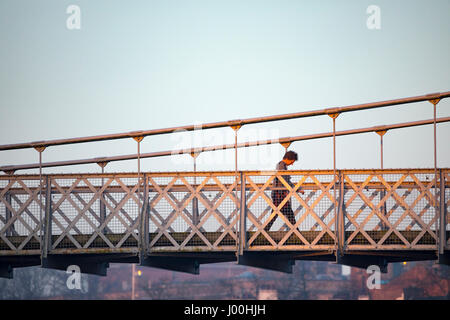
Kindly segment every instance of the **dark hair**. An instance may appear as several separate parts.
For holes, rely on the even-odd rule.
[[[298,159],[298,154],[296,152],[292,151],[287,151],[284,156],[283,159],[284,161],[284,159],[297,161]]]

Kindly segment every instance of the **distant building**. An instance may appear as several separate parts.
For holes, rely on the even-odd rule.
[[[450,299],[450,279],[448,276],[444,278],[435,271],[431,266],[427,267],[423,264],[418,264],[400,275],[385,285],[382,285],[380,290],[370,290],[369,293],[371,299],[395,300],[434,299]]]
[[[258,291],[258,300],[278,300],[278,296],[277,291],[272,289],[273,290],[267,289],[263,289]]]

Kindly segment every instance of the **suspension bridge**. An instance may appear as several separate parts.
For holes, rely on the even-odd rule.
[[[450,168],[437,168],[436,125],[450,121],[450,117],[436,119],[436,108],[440,100],[450,97],[450,91],[414,97],[336,108],[264,117],[203,124],[201,130],[230,127],[235,131],[235,144],[145,153],[140,153],[140,143],[145,136],[169,134],[180,128],[191,132],[199,127],[190,126],[87,137],[2,145],[0,151],[34,148],[39,153],[39,162],[25,165],[3,165],[0,169],[4,174],[0,175],[0,277],[12,278],[14,268],[34,266],[64,270],[71,265],[78,265],[83,273],[106,275],[109,263],[128,263],[198,274],[201,264],[235,261],[239,264],[290,273],[296,260],[326,261],[362,268],[377,264],[385,273],[390,262],[432,260],[449,265],[450,223],[447,212],[450,205]],[[276,143],[282,144],[287,149],[292,142],[333,137],[333,170],[246,171],[238,170],[237,153],[239,148]],[[434,127],[434,168],[383,169],[383,136],[387,131],[426,125]],[[429,100],[434,108],[434,119],[341,131],[335,131],[335,121],[341,113],[402,105]],[[237,142],[238,131],[244,125],[316,116],[329,116],[333,122],[333,132],[260,141]],[[226,149],[235,149],[235,171],[140,172],[140,160],[146,158],[190,154],[194,162],[200,153]],[[336,137],[375,131],[380,137],[380,168],[359,170],[337,169],[336,164]],[[47,148],[62,145],[131,138],[137,142],[137,154],[43,163],[42,154]],[[43,174],[41,169],[61,166],[65,167],[97,162],[103,173],[65,174]],[[137,159],[137,173],[105,173],[103,169],[110,162]],[[272,202],[271,191],[275,189],[287,190],[289,195],[277,206]],[[289,200],[295,215],[295,225],[281,213],[281,209]],[[38,169],[40,174],[19,174],[20,170]],[[295,185],[291,186],[282,178],[288,173]],[[279,216],[269,231],[266,226],[275,216]],[[274,187],[273,180],[278,178],[284,187]]]

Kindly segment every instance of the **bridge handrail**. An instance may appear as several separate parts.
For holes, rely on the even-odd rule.
[[[282,144],[298,141],[318,139],[332,137],[333,133],[330,132],[326,133],[322,133],[292,137],[285,137],[274,140],[263,140],[240,143],[236,145],[232,144],[174,150],[162,151],[149,153],[135,154],[107,157],[99,157],[88,159],[50,162],[39,164],[39,163],[19,165],[10,165],[0,167],[0,171],[8,172],[12,173],[19,170],[65,166],[90,164],[101,163],[107,163],[117,161],[133,160],[139,157],[140,159],[157,157],[204,152],[224,150],[228,149],[239,148],[263,145],[278,143]],[[434,119],[425,120],[369,127],[335,132],[335,136],[341,136],[386,130],[398,129],[402,128],[433,124]],[[436,123],[450,122],[450,117],[436,118]]]
[[[426,101],[438,100],[450,97],[450,91],[440,93],[435,93],[418,96],[390,100],[377,102],[353,105],[348,106],[301,112],[278,115],[233,120],[195,125],[190,125],[167,128],[128,132],[126,133],[109,134],[65,139],[57,139],[53,140],[29,142],[23,143],[0,145],[0,151],[19,149],[36,148],[43,148],[51,146],[91,142],[143,137],[152,135],[156,135],[172,133],[180,130],[185,131],[192,131],[202,129],[202,130],[215,128],[239,126],[250,124],[301,118],[325,115],[329,115],[378,108],[405,104]]]

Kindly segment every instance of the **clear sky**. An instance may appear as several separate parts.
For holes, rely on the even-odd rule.
[[[153,129],[319,109],[400,98],[450,90],[450,0],[412,1],[353,0],[349,1],[233,1],[123,1],[0,0],[0,144],[5,144]],[[384,138],[384,168],[417,167],[433,167],[433,126],[389,131]],[[396,107],[342,114],[337,120],[336,129],[341,130],[433,118],[433,108],[429,101]],[[290,136],[332,131],[332,121],[328,116],[244,126],[239,132],[239,141]],[[363,135],[337,138],[337,168],[379,168],[379,135],[368,133]],[[69,160],[136,153],[136,141],[126,140],[48,148],[43,154],[43,161]],[[233,143],[234,137],[230,127],[200,132],[192,139],[192,133],[146,137],[140,145],[143,153],[189,146],[191,139],[200,143],[195,146]],[[300,159],[291,169],[327,169],[333,167],[331,139],[292,143],[291,149],[299,153]],[[273,169],[285,150],[279,144],[270,147],[239,149],[239,169]],[[192,159],[185,155],[171,158],[147,159],[142,161],[142,171],[192,170]],[[198,156],[198,170],[234,170],[234,152],[230,151]],[[438,124],[438,167],[450,167],[450,123]],[[0,165],[33,163],[39,159],[35,150],[0,151]],[[370,15],[366,11],[371,4],[380,7],[380,29],[369,29],[366,23]],[[43,173],[58,172],[100,172],[98,165],[45,169]],[[71,4],[80,7],[80,29],[68,29],[67,22],[73,14],[65,12]],[[136,161],[108,164],[106,171],[136,171]],[[438,103],[438,117],[450,116],[450,98]]]

